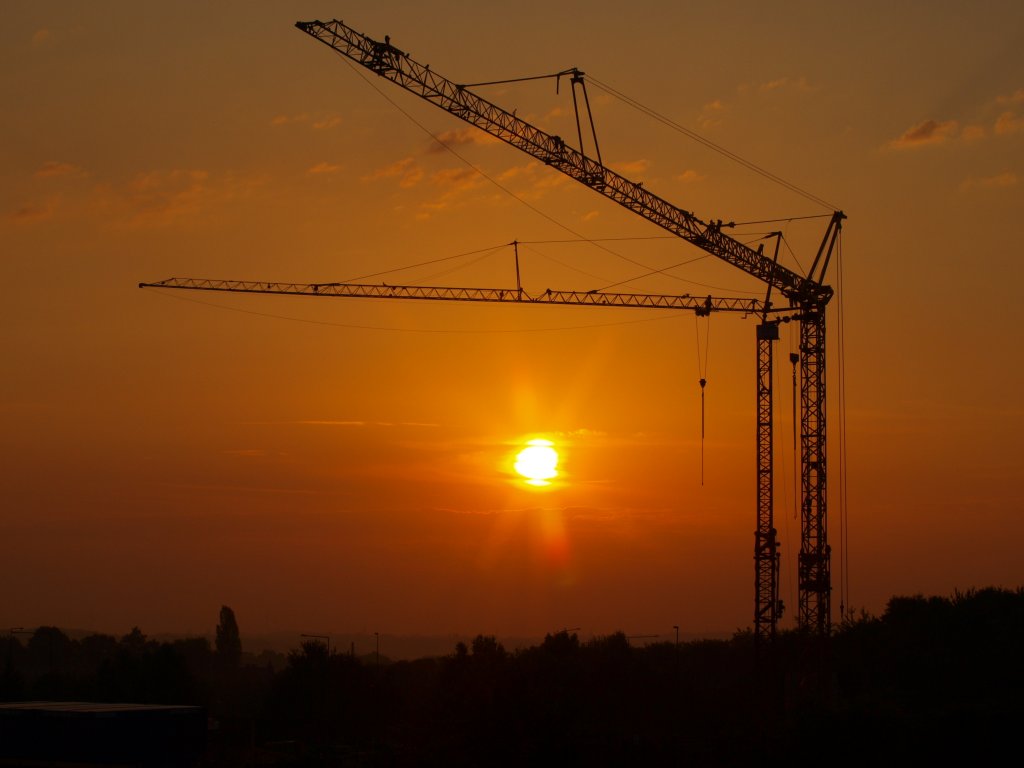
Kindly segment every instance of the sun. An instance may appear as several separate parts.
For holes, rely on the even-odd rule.
[[[551,441],[543,439],[533,439],[528,441],[526,446],[517,454],[514,466],[515,471],[522,476],[527,484],[534,486],[541,487],[550,485],[550,480],[557,476],[557,468],[559,457]]]

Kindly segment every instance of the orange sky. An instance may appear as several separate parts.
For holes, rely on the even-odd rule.
[[[1021,266],[1014,232],[1024,214],[1024,9],[1019,2],[863,4],[856,13],[804,1],[764,10],[759,3],[525,3],[503,10],[460,3],[180,2],[160,9],[132,2],[12,3],[1,31],[0,266],[2,270],[4,375],[0,379],[0,627],[50,624],[108,631],[211,631],[221,603],[233,606],[243,630],[541,633],[571,626],[588,633],[728,632],[752,624],[754,499],[754,321],[721,314],[699,323],[689,313],[290,298],[140,291],[136,283],[180,276],[309,282],[343,280],[469,252],[494,251],[372,278],[393,283],[514,286],[511,240],[518,239],[526,290],[553,288],[760,296],[761,286],[710,258],[643,280],[636,262],[661,269],[702,255],[609,201],[378,78],[370,83],[293,23],[338,17],[368,35],[391,42],[459,83],[550,73],[573,66],[846,211],[843,243],[849,562],[840,560],[838,300],[829,312],[831,523],[836,614],[845,569],[850,606],[880,613],[889,595],[1024,584],[1023,408]],[[591,89],[602,152],[609,166],[702,218],[746,221],[829,213]],[[796,608],[789,351],[796,343],[788,326],[778,347],[778,515],[788,627]],[[574,135],[568,91],[545,81],[480,91],[551,133]],[[529,490],[508,471],[516,447],[539,436],[561,450],[560,480],[546,491]],[[807,267],[826,220],[784,223],[789,268]],[[707,354],[705,477],[700,485],[700,355]],[[658,238],[591,245],[565,242],[573,231],[589,238]]]

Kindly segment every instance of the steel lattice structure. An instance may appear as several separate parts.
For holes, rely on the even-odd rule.
[[[512,302],[516,303],[689,310],[697,312],[726,311],[748,314],[759,314],[765,311],[764,303],[757,299],[707,296],[619,293],[596,291],[568,291],[548,289],[541,293],[532,295],[520,288],[493,288],[343,283],[297,283],[186,278],[170,278],[159,282],[138,284],[140,288],[173,288],[224,292],[370,298],[404,299],[495,303]]]
[[[801,375],[800,420],[801,502],[801,547],[798,557],[798,620],[801,626],[823,633],[828,631],[831,612],[830,563],[830,547],[827,542],[827,519],[824,513],[827,499],[825,350],[825,307],[806,308],[800,324]]]
[[[779,265],[777,261],[722,233],[722,222],[706,222],[646,190],[565,143],[563,139],[543,131],[423,65],[389,42],[378,42],[338,21],[297,22],[297,27],[339,53],[409,91],[549,165],[639,215],[765,283],[769,294],[774,288],[798,310],[801,321],[801,532],[798,587],[798,627],[817,634],[826,635],[831,628],[829,550],[826,539],[827,497],[825,466],[825,426],[824,347],[825,309],[834,292],[823,280],[845,214],[836,211],[807,278]],[[758,528],[755,534],[755,637],[760,640],[772,637],[778,617],[777,580],[777,552],[772,531],[761,523],[771,517],[771,496],[758,492]],[[758,430],[758,456],[768,456],[766,471],[770,479],[771,430]],[[771,357],[771,342],[762,348],[759,341],[759,369],[763,356]],[[574,87],[584,74],[572,69]]]
[[[755,533],[755,614],[754,619],[755,639],[774,641],[777,623],[782,609],[778,594],[779,572],[779,555],[776,529],[774,525],[773,418],[773,363],[772,344],[779,339],[778,322],[763,322],[757,326],[757,527]]]
[[[825,380],[825,311],[834,291],[823,281],[845,214],[835,211],[808,276],[802,276],[722,232],[723,221],[707,222],[661,198],[571,146],[412,59],[386,38],[381,43],[336,20],[297,22],[297,27],[337,52],[459,118],[500,139],[596,191],[638,215],[765,283],[768,291],[765,300],[569,291],[547,291],[533,297],[517,289],[461,288],[330,283],[304,284],[205,280],[178,278],[139,286],[219,291],[404,299],[527,303],[689,309],[705,315],[711,311],[735,311],[762,316],[757,337],[757,528],[755,532],[755,640],[773,639],[782,605],[778,599],[778,545],[773,524],[772,342],[778,338],[778,319],[767,318],[778,311],[769,302],[773,289],[788,301],[788,318],[800,320],[800,409],[801,539],[798,560],[798,628],[825,636],[831,628],[830,550],[827,541],[827,502]],[[571,69],[573,87],[582,82],[584,73]]]

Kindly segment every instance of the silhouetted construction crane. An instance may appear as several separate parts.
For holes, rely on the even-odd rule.
[[[177,278],[139,286],[260,293],[497,302],[511,302],[688,309],[704,315],[712,311],[738,311],[761,317],[757,329],[757,525],[755,533],[755,588],[754,631],[757,642],[773,639],[782,608],[778,595],[779,550],[773,508],[772,342],[779,339],[778,322],[798,319],[800,328],[800,550],[798,556],[798,628],[825,636],[831,627],[830,549],[827,539],[826,390],[825,311],[834,291],[823,281],[846,215],[834,211],[807,277],[778,264],[778,243],[773,258],[725,234],[723,221],[706,222],[607,168],[601,160],[592,118],[590,125],[596,159],[584,154],[577,89],[581,90],[589,118],[584,74],[575,68],[557,74],[570,78],[576,113],[579,150],[421,64],[386,40],[378,42],[336,20],[299,22],[295,26],[351,60],[467,122],[521,150],[690,243],[760,280],[766,287],[765,300],[569,291],[550,291],[531,297],[520,289],[495,289],[372,285],[339,283],[301,284],[218,281]],[[789,304],[783,311],[773,306],[773,290]]]

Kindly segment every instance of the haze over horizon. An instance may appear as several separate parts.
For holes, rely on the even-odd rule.
[[[339,18],[366,34],[392,43],[456,82],[488,82],[578,68],[586,72],[603,159],[614,170],[706,220],[753,222],[734,235],[755,246],[774,228],[787,238],[779,261],[803,273],[822,237],[829,209],[784,189],[615,99],[615,90],[846,211],[844,239],[828,281],[840,291],[829,310],[830,534],[834,606],[880,614],[890,596],[1024,585],[1024,477],[1021,264],[1012,231],[1024,214],[1024,6],[1017,2],[861,4],[856,14],[830,4],[522,3],[508,9],[451,2],[183,2],[161,9],[118,0],[11,4],[0,37],[0,95],[7,107],[0,129],[0,265],[4,295],[0,449],[0,627],[50,625],[109,632],[210,633],[221,605],[233,606],[245,635],[285,630],[539,637],[571,626],[592,635],[729,632],[752,624],[755,505],[755,322],[723,313],[695,321],[691,313],[208,294],[137,289],[138,282],[181,276],[308,283],[355,280],[396,284],[515,287],[512,240],[518,241],[523,287],[764,298],[760,284],[387,81],[359,71],[293,26],[296,20]],[[794,626],[799,522],[795,516],[790,353],[798,341],[786,325],[776,351],[777,524],[782,544],[783,629]],[[549,80],[480,87],[479,93],[575,144],[571,94]],[[549,486],[530,486],[513,470],[517,452],[541,438],[558,450],[558,474]],[[703,442],[699,378],[706,378]]]

